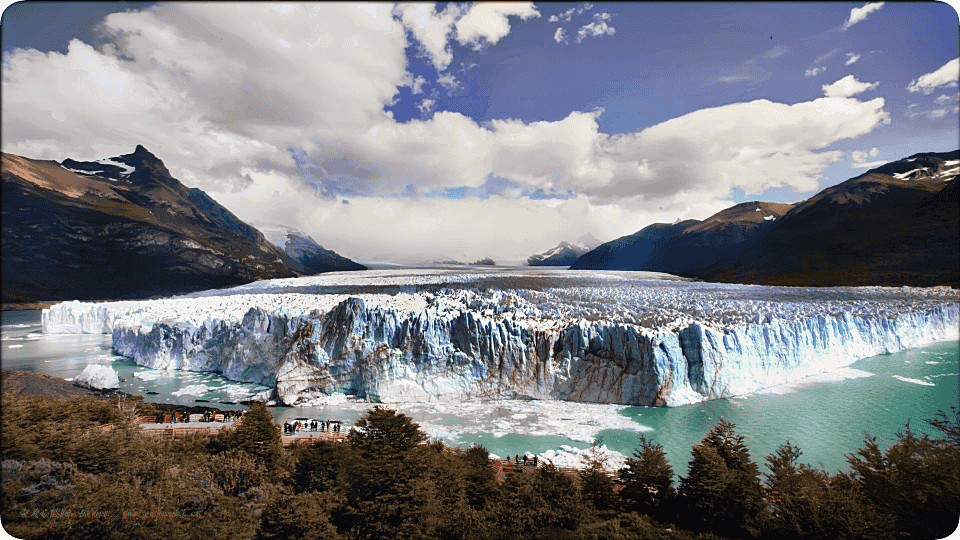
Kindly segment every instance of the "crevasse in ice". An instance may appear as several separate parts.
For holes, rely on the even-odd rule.
[[[652,274],[620,272],[608,273],[516,269],[469,272],[370,271],[261,282],[223,291],[211,291],[170,299],[135,302],[57,304],[43,312],[44,333],[112,333],[114,351],[150,368],[219,372],[229,379],[275,387],[273,398],[291,405],[317,392],[350,394],[373,401],[393,402],[524,397],[586,402],[673,406],[748,393],[846,366],[858,359],[946,339],[958,339],[958,292],[948,289],[879,288],[786,288],[686,282]]]

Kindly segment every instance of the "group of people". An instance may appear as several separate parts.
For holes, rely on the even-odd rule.
[[[528,465],[528,462],[532,462],[533,467],[536,468],[538,465],[538,456],[534,456],[529,459],[525,454],[522,458],[522,463],[524,466]],[[515,456],[512,463],[516,465],[521,465],[521,456]],[[505,464],[511,464],[511,459],[508,455],[505,459]]]
[[[283,426],[284,434],[291,435],[301,431],[315,431],[325,432],[329,429],[330,433],[338,433],[340,430],[340,422],[326,422],[314,420],[304,421],[297,420],[293,422],[285,421]]]
[[[177,412],[167,415],[159,411],[155,418],[155,423],[161,424],[167,421],[171,423],[184,423],[190,421],[190,414]],[[214,422],[218,413],[211,411],[203,411],[201,422]],[[222,413],[224,422],[231,422],[241,414],[236,411],[226,411]]]

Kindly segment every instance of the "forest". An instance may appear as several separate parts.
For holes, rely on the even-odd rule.
[[[655,440],[645,438],[617,474],[605,473],[603,456],[595,452],[576,475],[543,463],[538,467],[508,469],[500,480],[484,447],[451,448],[430,439],[408,416],[378,405],[364,413],[343,441],[281,446],[280,428],[264,405],[251,404],[238,428],[223,428],[218,435],[169,440],[145,434],[138,427],[139,417],[157,413],[143,399],[27,396],[5,391],[2,396],[2,526],[8,534],[21,539],[358,539],[558,539],[883,539],[943,538],[954,532],[960,520],[960,409],[954,407],[925,422],[935,435],[911,430],[909,423],[889,442],[865,435],[862,446],[847,453],[848,471],[831,474],[803,462],[801,449],[786,441],[761,463],[753,459],[734,425],[721,419],[691,451],[686,476],[679,477]]]

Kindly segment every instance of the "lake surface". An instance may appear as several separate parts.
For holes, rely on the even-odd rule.
[[[925,421],[957,404],[960,382],[960,340],[863,359],[836,373],[788,386],[770,389],[768,393],[669,408],[633,407],[541,401],[503,401],[455,403],[385,404],[414,418],[428,434],[452,445],[481,444],[495,455],[539,454],[565,446],[584,449],[597,436],[611,449],[630,456],[642,434],[663,446],[676,473],[685,474],[691,446],[699,442],[720,416],[734,423],[763,472],[764,457],[788,440],[802,449],[802,461],[825,467],[830,473],[846,467],[845,456],[861,446],[865,432],[877,436],[882,448],[889,447],[897,431],[902,430],[909,419],[913,431],[932,432]],[[90,363],[111,365],[121,377],[120,390],[154,402],[214,406],[221,409],[244,409],[239,403],[267,387],[233,382],[214,374],[146,369],[112,353],[110,335],[57,335],[40,333],[40,311],[3,312],[0,330],[0,363],[4,369],[23,369],[72,380]],[[298,417],[339,420],[349,425],[373,405],[335,395],[326,406],[272,409],[279,422]]]

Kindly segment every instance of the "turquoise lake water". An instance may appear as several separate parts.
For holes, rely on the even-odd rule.
[[[894,435],[909,422],[914,431],[931,432],[926,420],[957,405],[960,386],[960,341],[952,341],[859,360],[841,373],[854,376],[827,382],[810,382],[779,389],[774,392],[670,408],[626,407],[621,409],[566,403],[488,402],[459,407],[455,404],[387,405],[413,417],[430,434],[453,445],[481,444],[493,453],[502,456],[530,452],[537,454],[566,445],[584,449],[595,436],[610,448],[628,456],[633,452],[641,433],[663,446],[676,473],[684,475],[692,444],[697,444],[721,416],[734,423],[763,472],[764,458],[787,440],[801,448],[804,462],[823,466],[829,473],[846,468],[845,456],[861,446],[865,432],[877,437],[882,449],[889,446]],[[215,406],[222,409],[244,409],[237,403],[266,388],[227,380],[215,374],[149,370],[112,353],[110,335],[49,335],[40,333],[40,311],[2,312],[0,362],[3,368],[29,370],[69,379],[77,376],[88,363],[110,364],[122,378],[120,390],[147,397],[147,401]],[[300,417],[332,419],[351,424],[373,404],[345,401],[318,407],[272,409],[278,421]],[[556,425],[558,434],[548,433]]]

